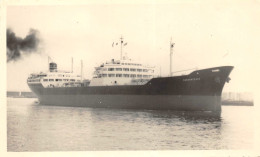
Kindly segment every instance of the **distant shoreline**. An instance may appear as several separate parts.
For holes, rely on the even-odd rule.
[[[7,97],[20,98],[37,98],[37,96],[32,92],[28,92],[20,91],[22,92],[18,91],[7,91],[6,93]]]
[[[254,102],[252,101],[231,101],[223,100],[222,102],[222,106],[254,106]]]
[[[37,98],[37,96],[6,96],[9,98]]]

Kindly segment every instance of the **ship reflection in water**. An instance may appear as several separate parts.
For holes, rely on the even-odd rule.
[[[218,113],[213,112],[209,112],[205,111],[206,112],[200,111],[151,111],[151,117],[154,118],[176,118],[182,121],[203,121],[208,122],[221,121],[221,112],[216,112]]]
[[[45,106],[40,105],[34,102],[36,99],[19,98],[8,98],[7,107],[7,130],[8,128],[7,139],[8,151],[76,151],[99,150],[172,150],[225,149],[248,149],[253,148],[253,136],[254,132],[253,121],[253,107],[247,106],[223,106],[221,115],[213,114],[209,112],[189,112],[138,110],[100,109],[77,107],[67,107]]]

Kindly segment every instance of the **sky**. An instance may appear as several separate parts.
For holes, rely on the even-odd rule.
[[[26,80],[30,73],[44,71],[48,71],[48,56],[58,64],[58,69],[70,71],[71,67],[71,57],[73,57],[74,63],[74,71],[80,74],[80,60],[83,60],[84,68],[84,77],[90,79],[94,71],[94,67],[112,58],[119,59],[120,55],[120,51],[119,47],[112,47],[112,42],[118,42],[121,35],[128,44],[124,47],[123,51],[127,53],[128,57],[136,61],[146,64],[153,65],[160,69],[163,76],[169,75],[169,45],[171,38],[175,44],[173,58],[173,71],[177,71],[196,68],[199,69],[221,66],[230,65],[235,67],[230,76],[231,80],[225,87],[223,91],[244,92],[251,92],[257,89],[255,85],[257,81],[256,69],[258,64],[260,46],[259,42],[260,36],[260,1],[241,1],[166,1],[164,2],[154,1],[143,3],[122,3],[110,1],[105,3],[87,3],[83,5],[11,5],[6,8],[6,27],[11,29],[19,37],[24,38],[32,28],[38,30],[41,41],[37,52],[29,55],[24,55],[21,59],[14,62],[9,62],[6,64],[7,72],[7,90],[12,91],[16,90],[29,91]]]

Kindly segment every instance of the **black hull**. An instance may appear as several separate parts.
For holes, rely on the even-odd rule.
[[[113,108],[136,109],[166,110],[181,110],[204,111],[221,111],[221,94],[225,83],[229,75],[233,68],[232,66],[226,66],[222,67],[219,67],[195,71],[188,75],[172,77],[154,78],[144,85],[133,85],[111,86],[98,86],[76,87],[45,88],[40,84],[29,85],[30,89],[37,95],[41,103],[45,105],[75,106],[80,106],[104,108]],[[215,72],[217,68],[219,71]]]

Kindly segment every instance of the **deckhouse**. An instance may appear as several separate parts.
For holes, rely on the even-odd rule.
[[[146,66],[137,62],[135,62],[129,59],[116,60],[112,59],[112,60],[106,62],[95,68],[94,76],[90,83],[90,86],[99,86],[120,85],[139,85],[144,84],[149,81],[149,80],[155,76],[155,67]]]
[[[39,84],[43,84],[41,85],[46,88],[61,87],[76,87],[81,86],[81,75],[77,75],[72,72],[60,71],[57,70],[57,64],[53,62],[52,62],[50,63],[49,64],[49,71],[47,72],[43,72],[32,74],[30,74],[29,78],[28,76],[27,83],[33,85]]]

